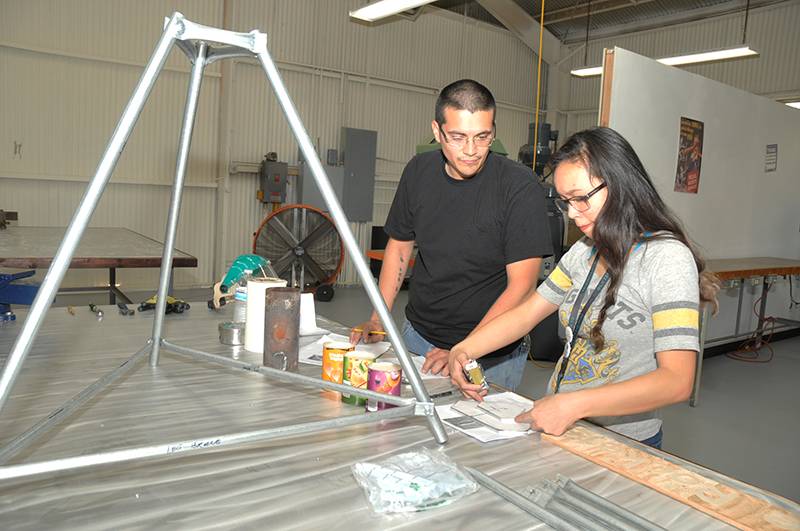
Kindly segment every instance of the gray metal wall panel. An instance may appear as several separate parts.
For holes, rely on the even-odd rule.
[[[205,25],[218,26],[222,25],[222,2],[218,0],[149,0],[145,2],[133,2],[126,0],[3,0],[0,4],[0,40],[35,47],[116,60],[144,63],[151,54],[155,44],[163,29],[163,19],[176,11],[183,13],[188,19]],[[175,50],[168,61],[167,66],[186,68],[186,61],[181,52]]]
[[[375,222],[383,223],[398,178],[418,143],[429,140],[436,89],[457,78],[471,76],[486,82],[501,103],[497,129],[512,155],[525,140],[533,97],[534,56],[525,45],[503,30],[435,9],[428,9],[415,21],[399,21],[371,27],[350,21],[346,13],[364,3],[359,0],[274,0],[229,0],[233,12],[232,29],[248,31],[256,27],[268,33],[268,45],[312,138],[322,151],[339,146],[341,126],[378,130],[376,175],[388,188],[376,183]],[[0,185],[31,195],[24,202],[26,225],[47,225],[54,211],[62,213],[63,224],[72,212],[85,183],[53,184],[55,179],[87,180],[93,173],[101,153],[160,34],[163,17],[178,9],[193,21],[221,27],[223,0],[125,2],[121,0],[6,0],[0,4],[0,142],[22,142],[22,158],[13,158],[13,150],[0,150]],[[163,230],[159,217],[169,198],[169,187],[148,185],[171,182],[179,127],[190,66],[176,49],[167,62],[167,69],[156,87],[103,200],[110,212],[128,212],[132,203],[143,219],[126,216],[121,224],[161,239]],[[219,119],[219,65],[213,65],[205,77],[187,181],[207,188],[188,191],[180,224],[193,219],[195,229],[178,245],[200,258],[201,266],[195,273],[179,272],[177,277],[201,285],[212,282],[214,209]],[[239,62],[233,67],[231,160],[258,162],[266,151],[277,151],[283,161],[296,162],[297,148],[260,68]],[[219,250],[228,260],[250,248],[250,236],[266,213],[255,197],[256,180],[250,174],[231,177],[229,230]],[[358,224],[357,231],[369,242],[369,224]],[[341,280],[356,278],[346,267]],[[132,183],[123,194],[118,187],[124,182]],[[204,199],[187,199],[192,193]],[[56,189],[70,193],[51,194]]]

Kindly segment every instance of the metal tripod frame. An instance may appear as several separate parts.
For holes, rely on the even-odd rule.
[[[0,480],[100,464],[249,443],[350,425],[374,422],[384,419],[419,415],[425,416],[436,441],[443,445],[448,436],[415,366],[410,359],[397,327],[385,304],[348,224],[347,219],[267,48],[267,35],[256,30],[241,33],[199,25],[188,20],[178,11],[165,21],[164,30],[123,113],[58,249],[21,330],[12,347],[0,380],[0,413],[64,276],[75,251],[130,135],[173,45],[177,45],[190,59],[192,67],[179,144],[174,183],[167,224],[152,335],[147,344],[119,367],[91,385],[0,450],[0,464],[5,462],[135,366],[149,350],[149,365],[157,367],[161,348],[177,354],[263,374],[282,381],[303,384],[379,400],[399,407],[377,412],[242,433],[223,435],[20,465],[0,466]],[[399,398],[242,362],[171,343],[161,337],[176,234],[193,127],[204,68],[215,61],[234,57],[255,57],[261,64],[318,186],[371,302],[382,322],[413,391],[414,398]]]

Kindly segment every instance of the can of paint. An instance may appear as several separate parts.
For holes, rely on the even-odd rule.
[[[387,362],[375,362],[370,365],[368,369],[368,374],[367,389],[376,392],[389,395],[400,396],[402,373],[401,368],[398,364]],[[394,406],[373,399],[369,399],[366,406],[366,410],[372,412],[389,408]]]
[[[323,344],[322,380],[328,381],[341,384],[343,381],[343,366],[344,356],[346,353],[354,350],[354,346],[346,342],[327,342]],[[326,391],[332,394],[333,391]]]
[[[482,367],[476,360],[471,360],[466,364],[464,366],[464,373],[470,383],[481,386],[484,389],[488,390],[488,385],[486,381]]]
[[[366,389],[369,374],[368,371],[370,365],[374,362],[376,355],[367,352],[351,351],[344,354],[343,369],[343,384],[362,389]],[[366,405],[366,399],[355,395],[344,393],[342,395],[342,402],[350,404],[362,406]]]

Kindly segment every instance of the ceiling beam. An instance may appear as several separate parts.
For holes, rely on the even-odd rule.
[[[573,7],[557,9],[545,12],[545,24],[552,24],[577,19],[585,18],[587,15],[587,8],[591,7],[591,14],[593,15],[641,5],[653,2],[655,0],[599,0],[589,3],[587,2]]]
[[[539,23],[528,13],[512,0],[476,0],[479,4],[512,33],[544,60],[547,64],[555,64],[559,60],[561,42],[545,28],[543,36],[543,51],[539,53]]]
[[[617,25],[597,30],[592,30],[589,35],[591,40],[606,38],[673,25],[682,24],[720,16],[730,15],[743,12],[746,6],[746,0],[734,0],[726,3],[701,8],[684,10],[678,13],[644,19],[634,23]],[[755,0],[750,3],[750,13],[755,9],[787,1],[785,0]],[[563,43],[567,45],[585,41],[585,32],[582,31],[564,39]],[[550,23],[545,14],[545,24]],[[737,42],[741,41],[740,36],[738,40],[732,39]]]

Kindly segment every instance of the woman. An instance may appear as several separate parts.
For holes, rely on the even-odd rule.
[[[571,247],[545,282],[521,304],[492,320],[451,349],[448,362],[452,381],[468,396],[480,401],[485,392],[464,380],[463,367],[467,362],[525,335],[540,321],[557,310],[568,341],[549,383],[547,395],[536,401],[533,409],[517,417],[517,421],[531,423],[531,428],[560,436],[577,420],[585,418],[632,438],[660,448],[662,430],[657,408],[686,400],[691,394],[698,346],[699,304],[707,302],[715,306],[719,283],[713,275],[704,271],[704,263],[690,243],[677,218],[662,201],[633,148],[622,136],[610,128],[595,128],[572,135],[553,157],[554,182],[559,198],[556,202],[586,236]]]

